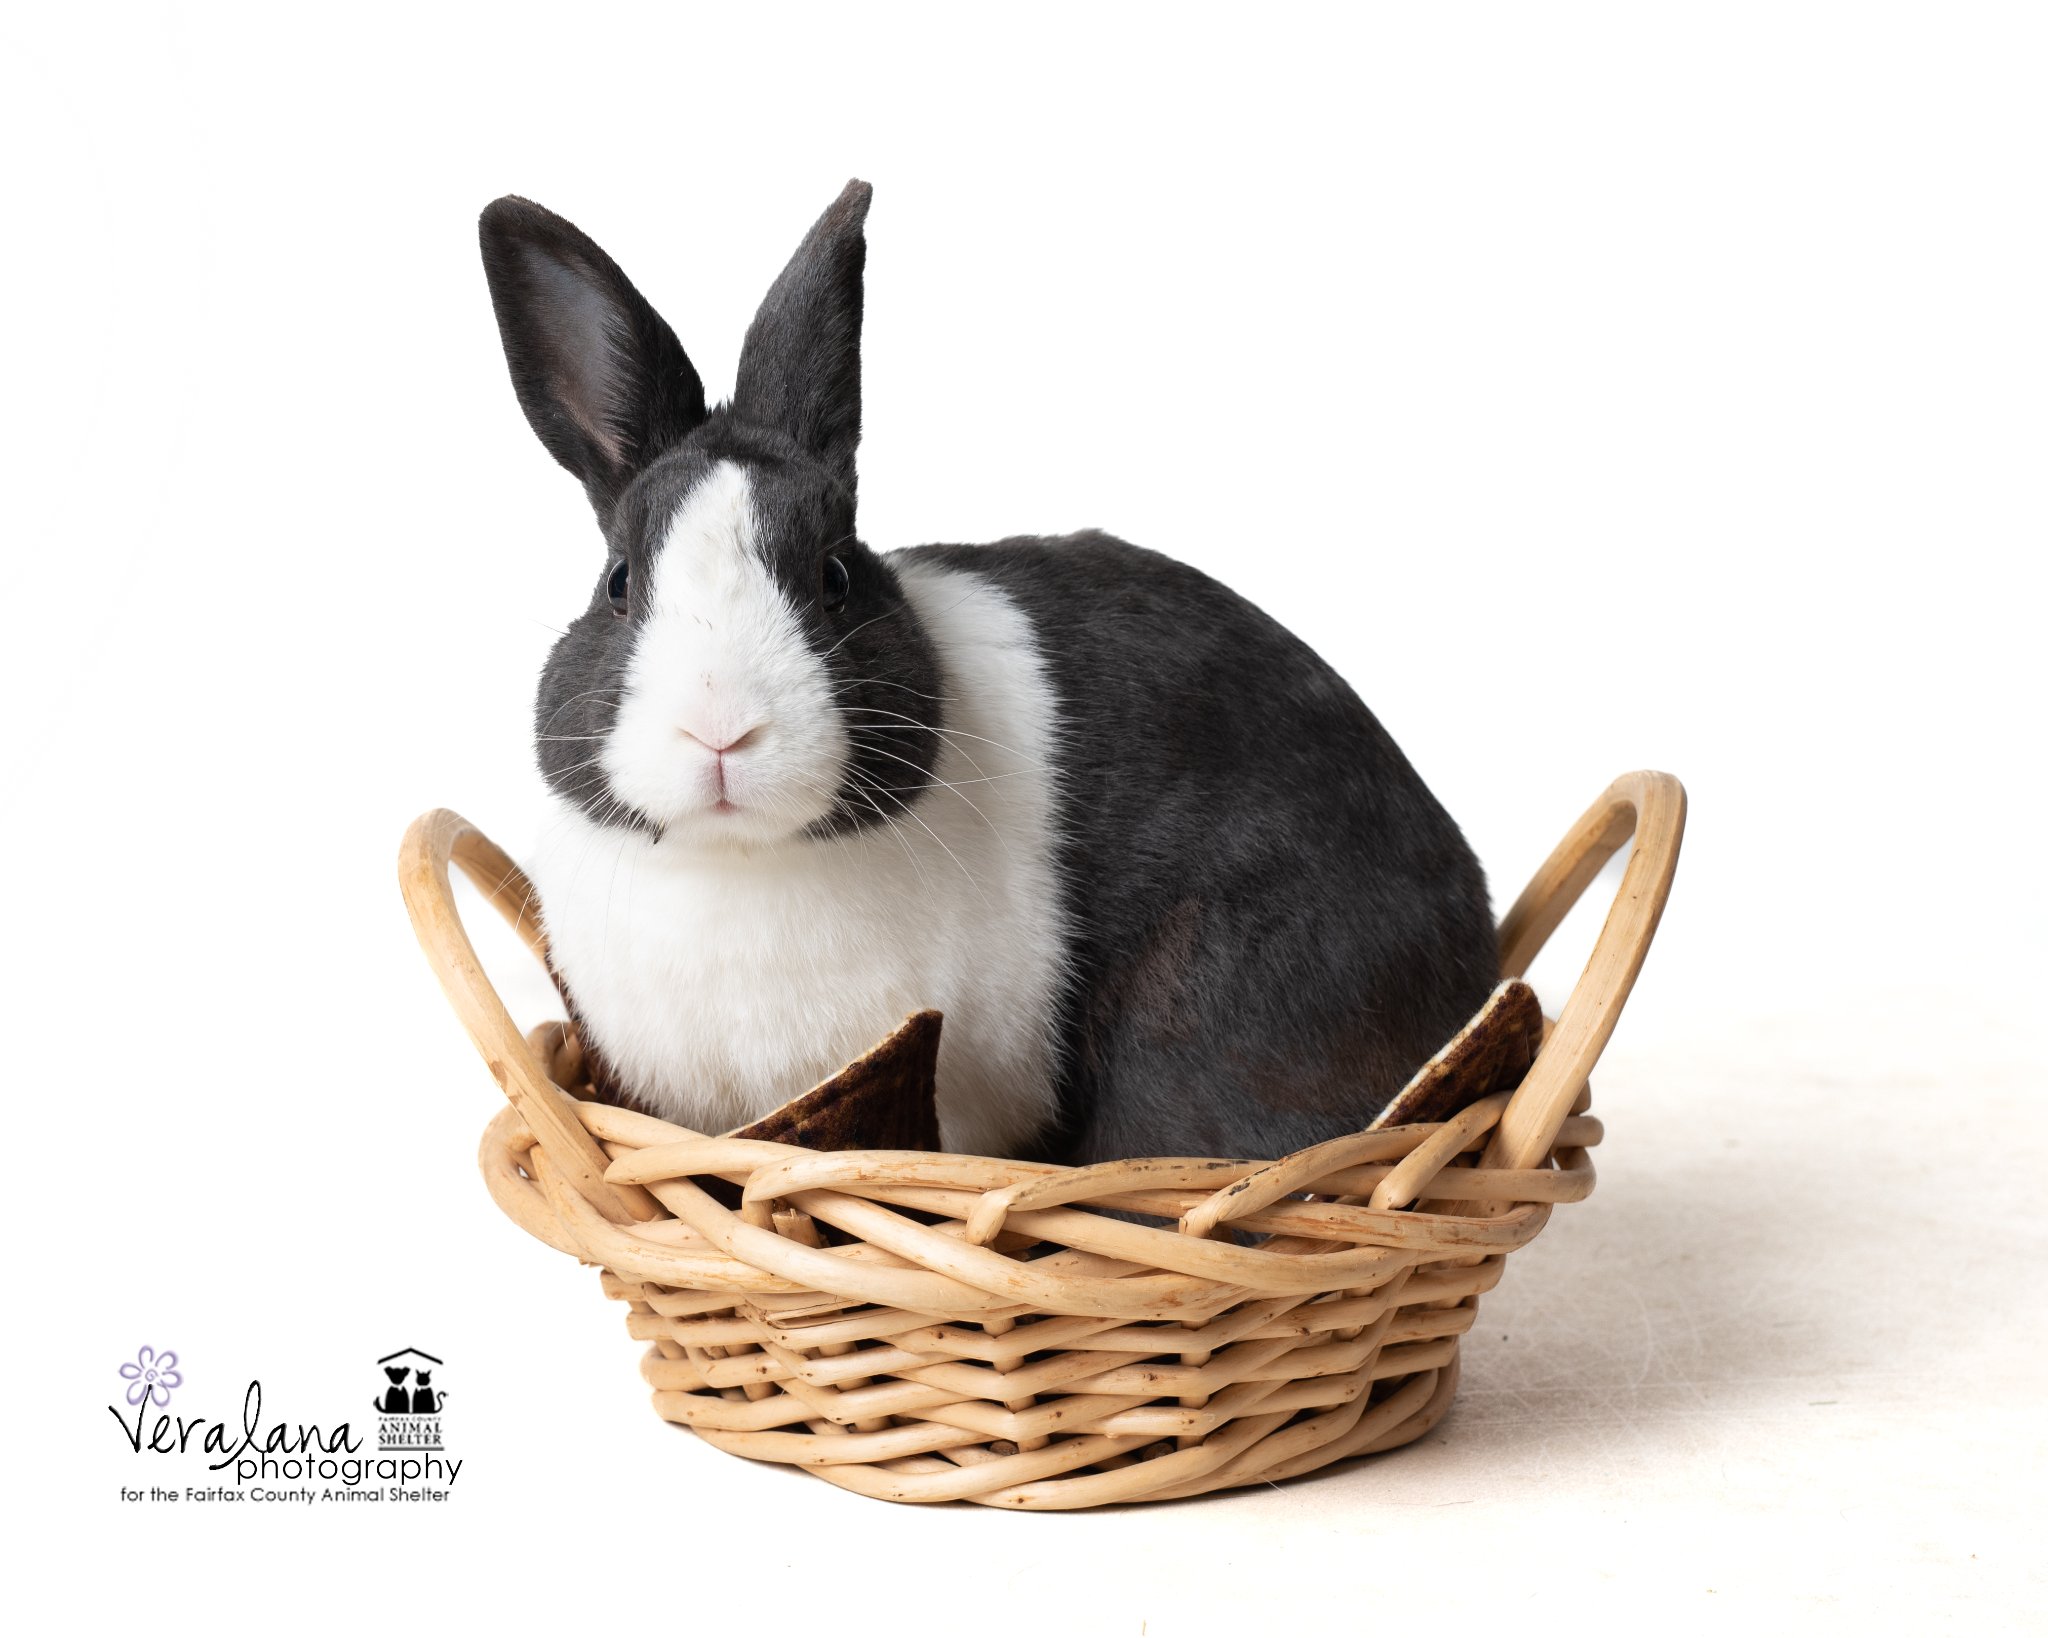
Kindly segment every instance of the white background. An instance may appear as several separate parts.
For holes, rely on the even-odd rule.
[[[2034,1562],[2043,1420],[2041,927],[2040,558],[2048,539],[2044,26],[2028,7],[1079,8],[1040,3],[1003,14],[910,6],[404,9],[11,10],[4,30],[8,936],[9,1496],[35,1519],[17,1600],[167,1623],[645,1625],[663,1611],[707,1630],[1191,1633],[1510,1619],[2012,1628],[2045,1600]],[[892,1509],[701,1448],[647,1411],[617,1308],[493,1210],[471,1161],[496,1095],[413,949],[391,867],[411,815],[454,805],[519,852],[539,822],[526,712],[550,632],[582,606],[601,551],[581,495],[525,429],[506,379],[473,242],[476,210],[507,190],[541,199],[598,236],[669,318],[717,395],[758,295],[849,174],[872,179],[862,533],[875,546],[1101,526],[1214,571],[1305,635],[1354,682],[1469,832],[1504,902],[1612,773],[1648,764],[1687,779],[1694,822],[1665,930],[1600,1080],[1602,1188],[1558,1217],[1482,1312],[1457,1409],[1424,1445],[1282,1491],[1076,1518]],[[366,1418],[375,1356],[412,1343],[442,1355],[462,1479],[441,1508],[122,1508],[120,1483],[196,1474],[129,1455],[103,1410],[139,1342],[180,1350],[187,1413],[230,1416],[253,1375],[280,1416]]]

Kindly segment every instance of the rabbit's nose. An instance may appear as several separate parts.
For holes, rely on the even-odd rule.
[[[765,735],[768,725],[764,720],[736,733],[725,732],[704,728],[697,729],[681,724],[677,724],[677,732],[686,739],[699,744],[717,756],[741,750],[758,743]]]

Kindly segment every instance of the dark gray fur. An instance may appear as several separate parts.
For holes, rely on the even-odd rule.
[[[1044,1152],[1082,1162],[1133,1154],[1267,1156],[1361,1127],[1478,1006],[1497,977],[1494,936],[1481,869],[1455,825],[1355,693],[1304,644],[1242,598],[1190,567],[1099,533],[980,546],[924,546],[901,554],[980,577],[1010,595],[1032,623],[1059,700],[1053,779],[1073,977],[1057,1019],[1063,1129],[1046,1135]],[[872,823],[918,800],[935,761],[945,678],[887,560],[856,541],[854,513],[866,184],[852,183],[814,227],[749,328],[733,403],[710,410],[675,337],[598,247],[568,224],[524,200],[499,200],[482,218],[483,253],[516,390],[542,442],[586,484],[609,550],[591,603],[550,656],[537,707],[540,764],[551,783],[603,822],[646,825],[581,765],[610,723],[638,609],[614,613],[606,581],[620,560],[640,585],[667,522],[691,487],[721,458],[748,465],[767,555],[847,701],[918,718],[859,752],[826,831]],[[846,608],[829,614],[818,603],[819,563],[831,551],[848,560],[852,589]]]
[[[1062,1021],[1064,1131],[1054,1149],[1081,1162],[1139,1154],[1254,1156],[1283,1153],[1363,1126],[1482,1002],[1499,974],[1482,871],[1456,827],[1358,696],[1302,642],[1244,599],[1193,568],[1098,532],[1057,539],[915,548],[905,554],[988,578],[1023,607],[1048,655],[1061,710],[1057,742],[1062,878],[1076,934],[1071,954],[1078,973]]]

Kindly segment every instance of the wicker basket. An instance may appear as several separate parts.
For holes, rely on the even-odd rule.
[[[449,891],[452,860],[543,955],[525,878],[484,836],[444,809],[415,822],[401,853],[402,886],[420,939],[456,1010],[510,1102],[485,1131],[480,1164],[497,1203],[536,1238],[602,1269],[605,1294],[626,1302],[657,1412],[731,1453],[794,1465],[869,1497],[1045,1510],[1171,1498],[1280,1479],[1415,1440],[1444,1416],[1457,1382],[1459,1341],[1511,1252],[1538,1234],[1554,1204],[1584,1199],[1593,1185],[1588,1077],[1637,975],[1670,888],[1683,828],[1684,791],[1670,775],[1638,772],[1616,781],[1557,847],[1501,924],[1503,971],[1520,975],[1598,871],[1634,835],[1635,847],[1589,963],[1517,1090],[1485,1098],[1445,1121],[1358,1133],[1267,1163],[1150,1158],[1075,1168],[912,1151],[821,1151],[713,1136],[562,1093],[543,1068],[560,1025],[522,1039],[477,960]],[[710,1177],[739,1186],[736,1210],[705,1186]],[[1163,1228],[1084,1207],[1168,1220]]]

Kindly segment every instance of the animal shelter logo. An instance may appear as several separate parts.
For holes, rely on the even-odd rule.
[[[447,1395],[433,1383],[433,1375],[444,1362],[428,1353],[408,1347],[377,1361],[386,1381],[375,1407],[379,1413],[379,1447],[383,1450],[443,1450],[440,1414]]]
[[[184,1474],[148,1465],[161,1482],[122,1483],[121,1500],[149,1504],[185,1502],[397,1502],[446,1501],[464,1462],[444,1455],[442,1412],[447,1395],[437,1379],[443,1361],[410,1346],[377,1360],[382,1385],[371,1401],[378,1420],[378,1454],[366,1453],[360,1413],[329,1423],[265,1414],[263,1382],[249,1378],[237,1419],[189,1413],[188,1368],[176,1351],[143,1345],[117,1367],[123,1403],[107,1405],[133,1457],[170,1458],[187,1465]],[[173,1396],[183,1393],[176,1413],[171,1410]]]

